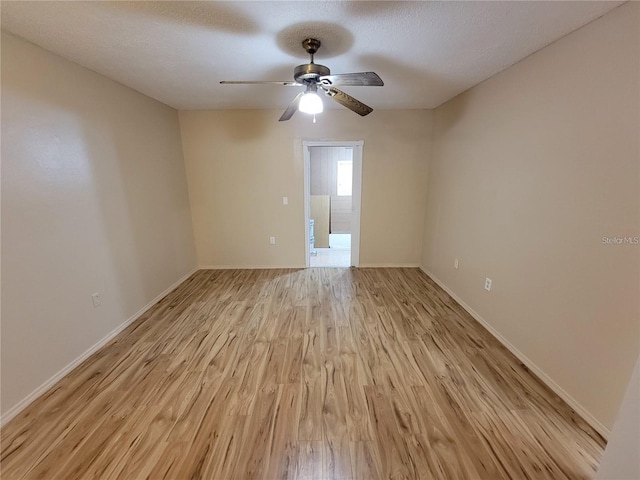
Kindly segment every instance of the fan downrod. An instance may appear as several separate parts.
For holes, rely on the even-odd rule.
[[[319,77],[330,75],[330,69],[326,66],[314,63],[314,55],[322,44],[319,40],[312,38],[307,38],[301,43],[309,55],[311,56],[310,63],[297,66],[294,70],[294,78],[296,82],[307,85],[310,84],[314,84],[318,82]]]

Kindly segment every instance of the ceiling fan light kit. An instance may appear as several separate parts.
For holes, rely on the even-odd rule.
[[[320,97],[317,93],[317,86],[313,85],[308,85],[307,89],[300,99],[298,107],[298,110],[303,113],[312,114],[318,114],[323,112],[323,103]]]
[[[374,72],[368,72],[337,74],[332,75],[328,67],[314,63],[314,55],[321,45],[321,41],[311,38],[303,40],[302,45],[310,56],[310,63],[296,66],[294,70],[294,82],[286,81],[221,81],[220,84],[273,84],[285,86],[302,86],[306,87],[305,91],[298,94],[285,110],[279,121],[289,120],[297,110],[314,115],[315,123],[315,115],[323,112],[323,103],[318,92],[318,88],[335,101],[356,113],[362,116],[368,115],[373,109],[353,97],[338,89],[334,86],[383,86],[384,84],[381,78]]]

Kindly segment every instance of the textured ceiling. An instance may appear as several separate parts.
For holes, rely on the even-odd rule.
[[[221,80],[291,80],[293,67],[309,60],[300,43],[305,37],[316,37],[324,43],[314,59],[336,73],[375,71],[385,80],[385,87],[344,87],[345,91],[375,108],[433,108],[619,5],[624,2],[551,1],[459,2],[276,1],[244,2],[61,2],[1,1],[2,28],[169,105],[181,109],[284,108],[297,92],[296,88],[271,86],[225,86],[217,84]]]

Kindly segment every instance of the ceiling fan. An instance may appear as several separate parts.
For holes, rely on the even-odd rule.
[[[368,72],[337,74],[332,75],[328,67],[314,63],[314,55],[322,44],[319,40],[312,38],[303,40],[302,45],[310,56],[310,63],[297,66],[294,70],[294,81],[221,81],[220,84],[272,84],[286,86],[302,86],[306,87],[304,92],[299,93],[289,105],[278,121],[289,120],[297,110],[314,115],[323,111],[323,104],[317,90],[322,91],[328,96],[343,106],[362,116],[368,115],[373,109],[353,97],[338,89],[334,86],[383,86],[384,84],[381,78],[374,72]]]

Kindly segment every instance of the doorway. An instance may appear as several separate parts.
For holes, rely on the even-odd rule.
[[[359,265],[360,220],[362,156],[363,141],[329,142],[318,142],[304,141],[303,146],[304,157],[305,199],[306,265],[313,267],[346,267]]]

